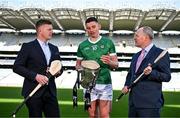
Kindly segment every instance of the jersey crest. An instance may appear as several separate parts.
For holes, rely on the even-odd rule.
[[[104,45],[101,45],[100,48],[103,49],[104,47]]]

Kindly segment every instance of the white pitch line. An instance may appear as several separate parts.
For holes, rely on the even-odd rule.
[[[163,106],[168,107],[180,108],[180,105],[176,104],[177,105],[172,104],[168,104]]]
[[[11,98],[0,98],[0,103],[20,103],[24,100],[23,99]],[[71,101],[62,101],[58,100],[58,103],[64,105],[73,105],[73,102]],[[78,105],[84,105],[84,102],[78,101]]]

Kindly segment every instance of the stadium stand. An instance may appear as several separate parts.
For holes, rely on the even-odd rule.
[[[51,42],[57,45],[60,49],[60,55],[62,55],[62,60],[64,64],[66,69],[74,69],[74,67],[76,59],[76,53],[78,44],[87,38],[84,34],[67,34],[63,35],[59,34],[56,34],[50,42]],[[22,43],[31,41],[31,40],[35,39],[35,34],[23,34],[19,36],[7,33],[3,33],[0,38],[1,42],[5,42],[4,43],[3,47],[5,48],[6,46],[6,49],[0,51],[0,55],[1,63],[0,62],[1,68],[11,68]],[[127,70],[129,66],[129,64],[131,60],[132,55],[139,50],[138,48],[134,47],[133,35],[121,35],[117,36],[113,35],[115,36],[110,37],[115,43],[118,56],[118,58],[120,65],[119,71],[123,70]],[[168,49],[173,47],[177,47],[176,44],[178,44],[179,40],[176,36],[174,37],[164,36],[160,37],[156,36],[154,40],[154,43],[160,47],[164,49]],[[180,69],[179,63],[180,61],[180,53],[177,54],[172,52],[171,54],[170,52],[171,60],[172,64],[171,62],[172,67],[171,68],[173,72],[178,72]],[[11,46],[18,47],[16,50],[12,50]],[[73,63],[68,63],[71,62]]]
[[[76,46],[81,42],[87,38],[85,34],[63,34],[65,35],[59,34],[54,34],[53,38],[50,41],[50,42],[55,44],[60,47],[63,46]],[[15,35],[12,33],[1,33],[0,40],[0,46],[8,46],[17,45],[17,46],[25,42],[28,42],[36,38],[35,34],[27,34]],[[169,48],[178,47],[180,44],[180,36],[173,36],[166,35],[159,37],[160,36],[155,36],[155,39],[153,40],[156,45],[162,48]],[[134,47],[134,42],[132,33],[131,35],[115,35],[111,36],[103,34],[101,34],[112,39],[116,46],[123,46],[123,41],[125,44],[125,46],[129,46]]]

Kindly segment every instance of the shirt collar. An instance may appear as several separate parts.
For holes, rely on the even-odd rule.
[[[152,43],[150,44],[146,47],[144,49],[147,54],[153,46],[155,44]]]
[[[103,36],[99,36],[96,41],[91,41],[90,36],[88,39],[89,42],[94,44],[98,42],[102,37]]]
[[[40,45],[43,46],[45,43],[48,44],[48,42],[44,42],[39,39],[37,39]]]

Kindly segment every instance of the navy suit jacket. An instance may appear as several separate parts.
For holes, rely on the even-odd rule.
[[[38,83],[35,79],[36,75],[39,74],[46,75],[46,70],[49,65],[47,65],[46,59],[42,49],[39,43],[36,38],[36,40],[32,41],[28,43],[23,43],[23,44],[20,51],[19,52],[14,64],[13,69],[14,72],[24,77],[25,78],[24,81],[22,91],[22,95],[26,97],[27,96],[32,92],[32,91],[38,84]],[[48,85],[45,85],[38,90],[33,96],[36,97],[41,96],[44,91],[48,88],[52,94],[52,95],[56,96],[56,87],[54,79],[54,77],[53,77],[49,79],[49,81]],[[53,45],[50,43],[48,43],[51,53],[50,63],[54,60],[60,60],[59,52],[58,47]]]
[[[152,71],[149,75],[145,76],[143,76],[131,90],[129,96],[129,106],[133,105],[137,108],[159,108],[164,104],[164,100],[162,92],[162,82],[166,82],[170,81],[171,77],[170,70],[170,60],[169,55],[167,52],[166,54],[161,60],[156,63]],[[126,78],[125,86],[129,86],[143,71],[148,65],[150,63],[151,65],[163,50],[159,48],[158,48],[154,45],[150,50],[142,62],[136,73],[135,71],[136,67],[136,63],[141,51],[135,54],[132,59],[129,71]]]

